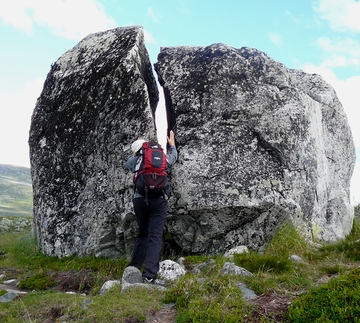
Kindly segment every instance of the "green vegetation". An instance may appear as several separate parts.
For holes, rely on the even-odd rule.
[[[241,290],[236,286],[231,278],[226,276],[222,277],[215,275],[204,281],[200,281],[194,277],[183,277],[178,283],[168,290],[163,300],[165,303],[175,303],[178,311],[177,322],[181,323],[192,322],[206,323],[227,322],[239,322],[240,318],[244,317],[251,312],[251,307],[243,299]]]
[[[12,166],[10,165],[0,165],[0,216],[14,216],[31,217],[33,204],[32,199],[32,188],[30,170],[29,168]]]
[[[359,219],[360,217],[360,204],[359,204],[355,206],[354,209],[354,213],[355,217]]]
[[[287,272],[291,270],[291,260],[287,258],[282,259],[275,255],[260,254],[255,252],[250,252],[243,254],[238,254],[234,256],[235,264],[239,266],[243,267],[253,273],[264,272],[262,271],[268,272],[272,272],[278,274],[283,272]]]
[[[301,296],[292,303],[288,313],[288,320],[295,323],[310,322],[318,323],[319,322],[360,322],[360,271],[358,267],[349,273],[340,277],[340,278],[331,280],[327,285],[322,286],[312,289],[306,294]]]
[[[20,289],[37,290],[45,290],[56,285],[56,282],[53,277],[51,277],[48,275],[44,273],[38,273],[36,274],[31,276],[23,279],[20,281],[19,286]]]
[[[92,297],[79,294],[72,295],[51,291],[33,292],[17,301],[14,301],[10,304],[0,304],[0,321],[10,323],[31,322],[107,322],[105,323],[116,322],[144,322],[146,317],[151,311],[160,309],[162,293],[155,291],[148,291],[144,294],[144,290],[138,289],[133,289],[121,294],[118,289],[113,289],[104,296]],[[56,319],[61,317],[61,321]]]
[[[261,253],[252,251],[248,253],[234,256],[235,264],[245,268],[255,275],[246,277],[226,275],[221,275],[221,270],[225,262],[229,260],[222,256],[187,256],[184,262],[188,270],[186,275],[174,283],[170,283],[166,291],[135,288],[123,293],[119,293],[119,285],[105,295],[99,295],[100,288],[106,280],[120,279],[128,261],[123,259],[100,259],[93,257],[69,257],[61,258],[44,256],[38,249],[35,240],[27,233],[8,232],[1,235],[0,244],[0,271],[6,274],[3,280],[16,277],[20,279],[19,286],[29,293],[10,303],[0,303],[0,322],[43,322],[47,320],[73,322],[145,322],[147,316],[161,309],[167,304],[172,304],[176,310],[176,323],[230,322],[341,322],[359,322],[360,312],[360,243],[360,223],[355,221],[351,235],[336,243],[320,246],[309,243],[289,224],[283,225],[272,240]],[[245,301],[239,283],[244,283],[260,297],[258,301]],[[285,300],[281,309],[271,308],[271,304],[280,299]],[[201,274],[190,273],[191,269],[205,263]],[[289,256],[296,254],[303,259],[300,263],[289,259]],[[76,291],[73,295],[62,293],[66,290]],[[261,303],[262,296],[266,300]]]

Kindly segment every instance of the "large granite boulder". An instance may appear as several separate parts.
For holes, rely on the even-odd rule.
[[[155,126],[153,117],[158,100],[158,88],[144,43],[142,26],[116,29],[90,35],[62,56],[53,64],[45,82],[43,90],[33,113],[29,141],[34,200],[34,226],[41,250],[49,255],[65,256],[75,254],[82,256],[92,254],[105,257],[115,257],[130,253],[136,232],[136,225],[132,209],[132,180],[124,166],[126,159],[131,155],[130,143],[139,137],[156,138]]]
[[[345,114],[333,89],[318,76],[288,69],[259,51],[247,48],[237,49],[219,44],[206,47],[182,47],[161,49],[155,69],[165,93],[169,129],[175,129],[180,161],[172,167],[172,194],[166,229],[177,246],[187,253],[218,253],[243,244],[251,248],[261,248],[273,235],[277,227],[286,220],[291,221],[310,237],[331,242],[343,237],[351,230],[353,214],[349,201],[349,183],[355,160],[355,151]],[[131,174],[124,168],[125,161],[131,155],[130,144],[139,137],[154,139],[156,132],[154,118],[158,97],[157,85],[145,46],[142,27],[126,27],[90,35],[58,59],[51,68],[33,113],[29,139],[34,198],[34,227],[41,251],[49,255],[65,256],[75,254],[81,256],[122,257],[131,253],[137,229],[132,206],[133,187]]]
[[[237,49],[221,44],[216,44],[206,47],[184,47],[162,48],[155,67],[160,83],[164,89],[169,125],[175,129],[179,155],[179,161],[172,174],[172,181],[175,194],[168,217],[167,228],[178,245],[188,253],[220,252],[241,244],[257,249],[271,238],[278,225],[286,221],[291,221],[309,237],[327,241],[334,241],[345,236],[352,228],[353,210],[349,201],[349,187],[355,161],[355,151],[346,116],[333,88],[317,75],[289,69],[257,50],[248,48]]]

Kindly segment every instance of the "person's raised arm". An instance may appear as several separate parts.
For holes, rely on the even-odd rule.
[[[169,136],[167,138],[168,144],[171,146],[175,146],[175,138],[173,130],[171,130]]]
[[[170,147],[170,150],[168,154],[167,155],[167,162],[169,165],[173,165],[176,161],[178,156],[175,144],[175,136],[173,131],[171,129],[169,136],[167,137],[167,141]]]

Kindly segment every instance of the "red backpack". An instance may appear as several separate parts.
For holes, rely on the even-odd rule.
[[[134,171],[134,180],[136,191],[140,194],[144,196],[147,202],[148,197],[153,197],[162,196],[165,194],[169,196],[170,190],[170,184],[168,174],[166,170],[166,156],[160,144],[153,142],[144,142],[138,156]]]

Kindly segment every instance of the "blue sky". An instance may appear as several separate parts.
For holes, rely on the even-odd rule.
[[[0,2],[0,35],[1,39],[0,64],[0,164],[11,164],[29,167],[29,162],[27,141],[31,115],[51,64],[88,34],[121,26],[140,25],[144,27],[146,44],[152,63],[155,63],[160,47],[193,45],[206,46],[215,43],[223,43],[239,49],[244,46],[257,48],[289,68],[301,69],[306,72],[319,74],[334,87],[347,114],[357,150],[357,161],[351,188],[351,198],[353,203],[360,202],[360,130],[359,124],[360,97],[360,2],[356,0],[214,0],[65,0],[12,0]]]

